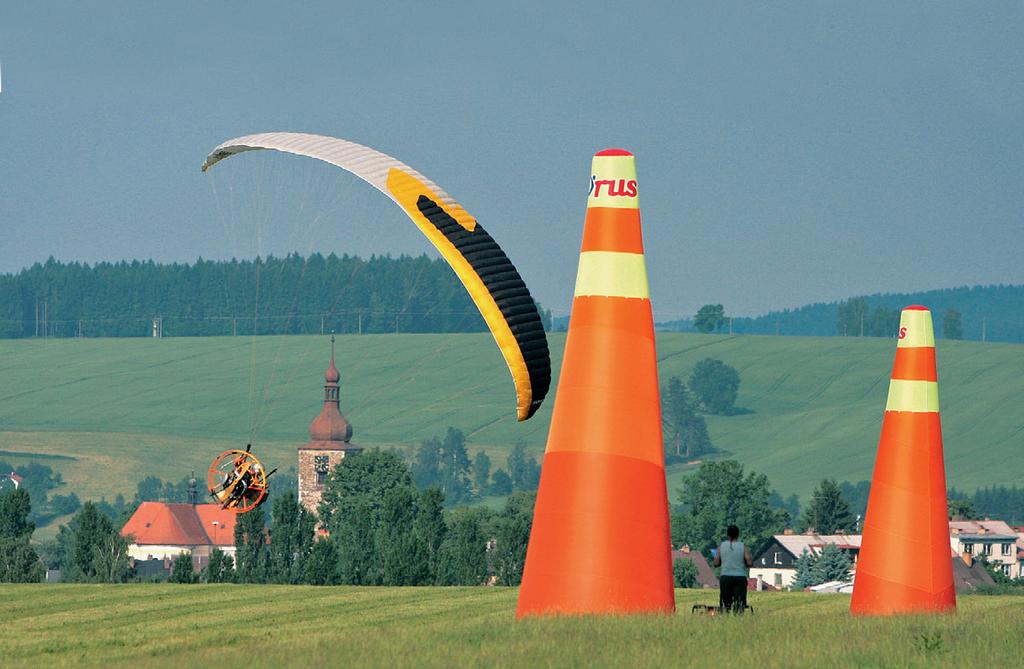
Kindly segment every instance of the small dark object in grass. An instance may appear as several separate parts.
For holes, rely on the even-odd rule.
[[[712,616],[722,615],[727,612],[719,606],[696,604],[692,606],[691,613]],[[741,613],[754,613],[754,610],[752,606],[746,605]]]

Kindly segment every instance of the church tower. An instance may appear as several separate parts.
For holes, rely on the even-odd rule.
[[[346,455],[358,453],[364,449],[349,443],[353,433],[351,425],[340,411],[340,375],[335,363],[335,340],[332,334],[330,364],[325,374],[324,401],[322,410],[309,426],[310,442],[298,447],[298,502],[316,514],[328,474]]]

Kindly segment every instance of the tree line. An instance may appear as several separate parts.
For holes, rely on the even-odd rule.
[[[411,474],[414,482],[419,489],[438,487],[444,495],[447,505],[452,506],[478,500],[486,496],[505,496],[515,492],[535,491],[539,484],[541,468],[535,457],[527,455],[525,442],[521,440],[516,443],[506,460],[506,467],[492,470],[492,462],[489,455],[480,449],[470,461],[464,433],[450,426],[444,438],[436,437],[423,441],[416,449],[411,458]]]
[[[443,260],[419,256],[373,256],[368,259],[315,253],[305,257],[298,254],[249,260],[198,260],[194,263],[165,264],[148,261],[85,263],[63,263],[52,258],[16,273],[0,275],[0,337],[98,337],[151,336],[154,320],[159,318],[164,336],[340,333],[436,332],[485,332],[485,323],[456,276]],[[547,324],[551,314],[542,314]]]
[[[513,492],[500,512],[477,506],[446,509],[445,493],[437,486],[417,488],[411,469],[399,452],[375,449],[345,459],[330,473],[317,515],[299,505],[292,489],[282,490],[273,502],[238,518],[235,531],[236,561],[215,549],[203,573],[194,573],[191,559],[176,560],[170,577],[173,582],[230,582],[387,585],[519,584],[532,522],[534,494]],[[742,528],[742,539],[756,552],[771,536],[789,528],[820,534],[859,533],[869,490],[868,482],[848,483],[823,478],[802,511],[795,495],[784,501],[763,474],[747,470],[735,460],[707,460],[678,488],[671,516],[672,543],[707,555],[721,541],[726,527],[733,522]],[[118,532],[129,514],[123,509],[119,519],[112,518],[119,500],[105,512],[100,505],[87,501],[71,522],[61,527],[55,540],[32,546],[31,496],[25,488],[0,493],[0,582],[40,580],[46,568],[61,569],[63,581],[122,582],[135,578],[127,556],[128,540]],[[956,517],[978,517],[978,507],[1011,510],[1024,501],[1024,488],[1000,486],[979,489],[972,496],[950,489],[950,512]],[[797,587],[841,579],[850,567],[845,553],[830,549],[798,557]],[[149,494],[174,495],[178,485],[141,481],[137,497]],[[675,564],[674,577],[680,588],[696,584],[693,565]],[[328,531],[330,537],[317,539],[318,523]]]
[[[202,573],[196,574],[187,553],[175,560],[170,576],[172,583],[215,582],[386,585],[479,585],[490,582],[515,586],[520,580],[532,521],[534,494],[521,492],[511,494],[500,512],[483,507],[445,508],[445,495],[438,487],[416,489],[409,466],[398,452],[375,449],[343,459],[329,475],[317,515],[298,504],[293,489],[284,490],[271,502],[237,518],[235,533],[235,561],[216,548]],[[126,512],[117,520],[93,502],[86,502],[70,522],[60,527],[56,538],[41,545],[38,553],[29,541],[35,526],[29,519],[31,503],[28,493],[22,489],[0,493],[0,582],[40,581],[47,568],[61,570],[64,582],[124,582],[137,579],[127,554],[129,539],[120,535]],[[144,483],[139,489],[172,492],[176,487]],[[327,536],[318,538],[317,526],[327,529]],[[269,505],[272,517],[264,515]]]
[[[722,332],[726,330],[735,334],[766,334],[806,336],[865,336],[886,337],[895,336],[900,310],[907,305],[920,304],[929,307],[933,312],[936,335],[946,339],[958,339],[1011,342],[1024,342],[1024,285],[990,285],[905,293],[868,295],[830,302],[809,304],[793,309],[778,310],[754,317],[729,317],[721,304],[705,304],[693,317],[659,323],[659,330],[675,331]]]

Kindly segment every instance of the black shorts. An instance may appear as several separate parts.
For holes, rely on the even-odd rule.
[[[726,576],[720,576],[720,605],[724,611],[743,612],[746,606],[747,586],[748,582],[746,577],[738,576]]]

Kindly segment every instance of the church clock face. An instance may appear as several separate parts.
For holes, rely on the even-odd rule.
[[[329,469],[329,457],[325,455],[314,456],[314,470],[319,474],[327,474]]]

